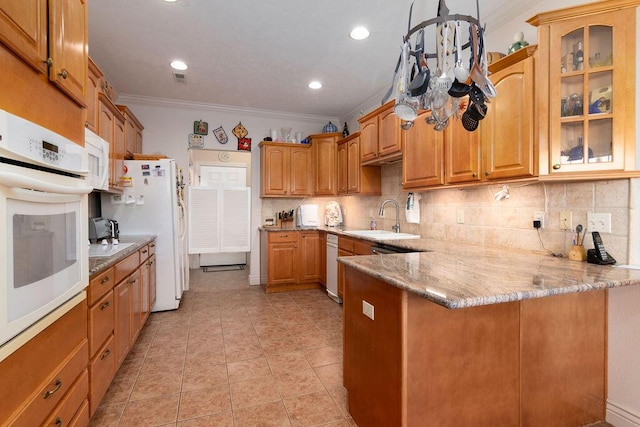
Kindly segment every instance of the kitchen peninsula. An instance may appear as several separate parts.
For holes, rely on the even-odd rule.
[[[345,265],[346,277],[344,295],[344,384],[348,391],[350,412],[359,426],[391,425],[506,426],[581,426],[605,420],[607,340],[607,288],[640,284],[640,271],[571,261],[538,254],[420,239],[402,243],[427,252],[338,258]]]

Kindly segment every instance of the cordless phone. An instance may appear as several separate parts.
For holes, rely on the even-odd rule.
[[[594,249],[587,250],[587,261],[591,263],[604,265],[615,264],[616,260],[612,256],[607,253],[600,235],[599,232],[592,232],[592,234],[594,245]]]

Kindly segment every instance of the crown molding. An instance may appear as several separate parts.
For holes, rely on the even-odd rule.
[[[240,107],[191,101],[163,98],[151,97],[129,94],[120,94],[117,99],[117,103],[126,105],[128,103],[169,108],[181,108],[205,110],[227,113],[242,114],[248,114],[261,117],[282,119],[283,118],[317,122],[338,121],[338,116],[323,116],[295,113],[279,111],[250,108],[251,107]]]

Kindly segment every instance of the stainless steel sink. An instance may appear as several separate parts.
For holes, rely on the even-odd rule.
[[[388,240],[407,239],[418,239],[422,236],[413,234],[405,233],[396,233],[391,231],[383,230],[349,230],[342,233],[356,237],[363,237],[371,239],[378,241]]]

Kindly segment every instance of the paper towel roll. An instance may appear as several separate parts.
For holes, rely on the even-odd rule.
[[[420,224],[420,205],[421,195],[419,194],[409,193],[407,199],[405,207],[405,215],[407,223],[411,223]]]

